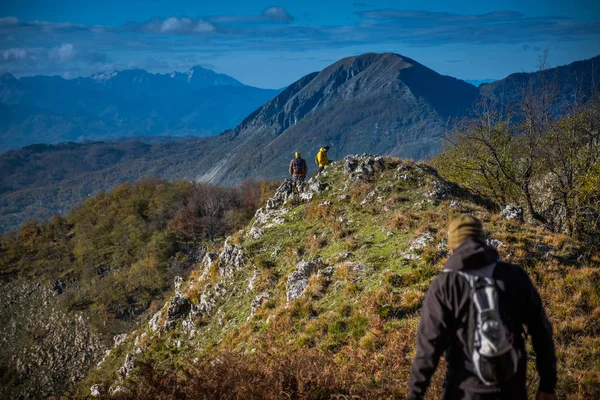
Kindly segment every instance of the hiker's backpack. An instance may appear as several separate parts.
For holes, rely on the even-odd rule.
[[[304,160],[300,158],[294,158],[293,163],[293,173],[296,174],[302,174],[306,172],[304,166]]]
[[[487,385],[494,385],[507,381],[515,375],[518,367],[518,354],[512,343],[512,335],[501,318],[496,287],[493,275],[496,263],[487,267],[467,272],[463,271],[455,271],[469,282],[471,303],[468,320],[467,341],[468,353],[471,358],[475,371],[482,382]]]

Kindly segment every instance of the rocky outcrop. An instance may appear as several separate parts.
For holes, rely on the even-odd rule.
[[[500,213],[505,219],[510,220],[514,220],[520,222],[524,222],[523,210],[522,208],[518,206],[513,204],[508,204],[510,205],[506,205],[504,209]]]
[[[204,256],[201,262],[202,273],[200,277],[199,276],[199,280],[201,280],[205,279],[208,275],[213,264],[218,258],[218,254],[214,253],[207,252]]]
[[[285,180],[279,187],[271,198],[267,200],[266,209],[267,211],[277,209],[286,204],[298,194],[303,191],[304,183],[297,181]]]
[[[171,300],[168,305],[164,326],[164,330],[169,331],[175,328],[177,321],[184,317],[188,313],[190,309],[190,301],[181,293],[177,293]]]
[[[99,397],[105,394],[106,392],[105,388],[103,385],[99,384],[94,384],[90,389],[90,396],[95,397]]]
[[[125,358],[125,362],[119,370],[119,376],[122,380],[127,378],[130,377],[132,372],[135,368],[135,362],[134,355],[130,353],[127,353]]]
[[[270,298],[271,294],[268,292],[263,292],[255,297],[252,302],[251,304],[251,308],[250,315],[248,318],[249,320],[264,303]]]
[[[315,259],[310,261],[303,261],[297,264],[295,269],[288,277],[286,288],[287,303],[302,296],[308,285],[309,278],[317,269],[323,265],[322,259]]]
[[[314,177],[315,178],[311,178],[303,188],[303,189],[299,194],[299,199],[305,202],[312,200],[313,196],[318,193],[322,191],[327,189],[327,185],[320,181],[318,178]]]
[[[376,156],[365,154],[360,155],[349,155],[344,158],[344,172],[348,175],[351,181],[357,181],[373,175],[375,171],[383,169],[383,158],[380,156]]]
[[[246,260],[246,256],[241,248],[235,245],[231,244],[231,238],[228,238],[225,242],[223,249],[219,256],[219,262],[218,266],[219,270],[219,274],[223,277],[228,278],[232,278],[235,272],[243,267]]]
[[[404,259],[411,260],[420,259],[420,253],[429,245],[433,243],[435,239],[432,233],[426,231],[425,233],[414,239],[410,246],[408,250],[404,255]]]

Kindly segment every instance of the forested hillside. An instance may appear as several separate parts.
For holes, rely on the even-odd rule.
[[[116,335],[127,333],[147,318],[173,289],[173,280],[187,277],[192,266],[203,259],[205,252],[215,249],[225,236],[243,227],[268,195],[270,184],[248,182],[238,186],[226,188],[180,181],[145,180],[133,184],[124,183],[108,193],[101,193],[86,200],[66,216],[55,216],[49,222],[29,221],[19,230],[5,235],[0,239],[0,316],[4,322],[0,328],[2,351],[0,357],[0,398],[44,398],[61,393],[74,380],[83,378],[92,366],[99,362]]]

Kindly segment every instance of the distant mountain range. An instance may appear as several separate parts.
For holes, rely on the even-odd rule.
[[[55,143],[67,141],[96,140],[121,137],[166,135],[175,136],[189,135],[206,136],[217,134],[226,129],[234,127],[246,116],[266,101],[275,96],[280,91],[247,86],[228,76],[197,66],[184,73],[153,74],[143,70],[129,70],[96,74],[90,77],[67,80],[57,76],[41,76],[17,78],[7,73],[0,75],[0,152],[36,143]]]
[[[321,146],[329,143],[331,159],[339,159],[350,153],[368,153],[421,159],[436,155],[442,145],[442,137],[451,119],[468,116],[475,102],[482,97],[498,100],[503,107],[518,103],[529,90],[540,84],[542,73],[515,74],[478,88],[461,80],[441,75],[411,59],[396,54],[384,53],[345,58],[318,72],[303,77],[250,114],[234,129],[225,131],[221,135],[203,138],[186,138],[176,141],[145,143],[139,140],[79,144],[71,143],[56,146],[38,145],[0,155],[0,225],[4,230],[17,226],[31,216],[43,218],[57,212],[64,212],[88,196],[127,180],[131,181],[148,176],[232,184],[248,179],[281,179],[287,177],[287,166],[295,151],[301,151],[308,160],[310,170],[314,170],[313,157]],[[544,71],[545,80],[555,82],[559,91],[555,106],[558,112],[569,102],[580,101],[600,87],[600,56],[595,58]]]

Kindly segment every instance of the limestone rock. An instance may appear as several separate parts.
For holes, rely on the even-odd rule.
[[[502,210],[500,214],[506,219],[509,220],[515,220],[520,222],[524,222],[523,210],[522,208],[518,206],[513,204],[509,204]]]
[[[155,332],[159,330],[159,322],[161,315],[161,311],[159,311],[153,315],[148,324],[149,324],[149,327],[152,332]]]
[[[285,180],[280,186],[275,193],[271,198],[267,200],[266,210],[272,210],[278,208],[287,203],[297,194],[302,191],[304,184],[303,182],[294,182],[290,180]]]
[[[249,280],[249,282],[247,287],[247,291],[251,291],[254,289],[254,285],[259,276],[258,271],[256,268],[253,271],[253,273]]]
[[[271,296],[269,292],[263,292],[254,298],[251,304],[251,308],[250,315],[248,318],[249,320],[258,310],[270,297]]]
[[[219,256],[219,262],[218,266],[220,275],[227,278],[231,278],[237,270],[242,268],[246,260],[246,256],[241,248],[237,246],[230,243],[231,238],[227,238],[224,245],[223,249]]]
[[[300,199],[303,201],[308,201],[312,200],[313,196],[318,193],[326,189],[327,185],[322,182],[317,178],[313,177],[307,182],[307,186],[304,189],[300,194]]]
[[[450,195],[451,191],[448,185],[441,181],[434,181],[432,190],[426,193],[426,197],[432,199],[437,200],[441,200],[446,199]]]
[[[504,243],[499,240],[491,238],[487,238],[486,240],[486,244],[489,246],[497,249],[498,248],[504,246]]]
[[[180,290],[184,280],[183,279],[181,276],[175,276],[174,281],[174,286],[176,291],[178,291]]]
[[[119,375],[121,379],[125,379],[129,377],[134,369],[135,367],[135,362],[134,355],[130,353],[126,353],[125,361],[123,365],[119,370]]]
[[[357,181],[362,179],[365,177],[373,175],[376,169],[383,169],[383,158],[378,156],[374,156],[366,154],[361,155],[349,155],[344,158],[344,172],[348,175],[351,181]]]
[[[121,343],[126,340],[127,336],[128,336],[127,333],[122,333],[124,334],[115,335],[113,338],[115,346],[119,345]]]
[[[90,396],[95,397],[99,397],[105,394],[105,390],[104,386],[99,384],[94,384],[90,389]]]
[[[261,237],[265,235],[265,231],[257,227],[253,227],[249,230],[248,234],[252,239],[257,240],[261,238]]]
[[[202,273],[199,278],[199,280],[201,280],[205,279],[208,275],[213,264],[218,258],[218,254],[214,253],[207,252],[204,256],[201,262],[202,272]]]
[[[435,240],[433,233],[427,232],[422,235],[416,238],[411,244],[409,248],[407,253],[404,254],[404,259],[411,260],[420,259],[419,252],[422,250]]]
[[[118,386],[111,386],[109,390],[109,395],[112,396],[124,395],[129,393],[128,389],[125,387],[121,385],[116,385]]]
[[[323,264],[321,259],[315,259],[311,261],[302,261],[298,263],[295,270],[289,275],[286,286],[287,290],[287,303],[302,296],[308,284],[309,278],[312,273]]]
[[[190,307],[190,303],[188,299],[181,293],[177,293],[171,300],[168,305],[166,319],[164,326],[165,330],[169,331],[175,328],[177,321],[183,317],[189,311]]]

